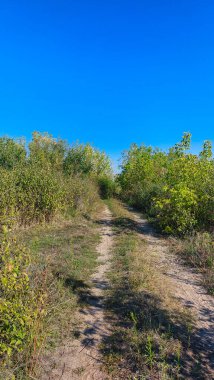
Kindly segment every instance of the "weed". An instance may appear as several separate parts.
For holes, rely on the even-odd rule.
[[[146,341],[145,350],[146,362],[152,370],[153,364],[154,366],[154,362],[155,354],[153,348],[153,344],[152,337],[149,335],[148,334]]]

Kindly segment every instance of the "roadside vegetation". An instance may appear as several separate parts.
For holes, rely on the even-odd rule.
[[[209,231],[214,227],[214,161],[212,157],[212,150],[210,141],[205,141],[201,153],[197,155],[189,153],[191,138],[190,133],[185,133],[181,142],[177,144],[166,152],[151,148],[151,147],[132,145],[129,151],[125,153],[122,165],[122,171],[118,178],[121,188],[122,197],[131,204],[143,210],[152,218],[154,218],[161,230],[169,234],[184,235],[195,230],[201,230],[205,229]]]
[[[83,278],[85,285],[96,264],[96,247],[99,237],[92,218],[101,206],[100,193],[110,193],[113,181],[110,162],[106,155],[88,145],[75,144],[70,148],[65,141],[54,139],[51,135],[34,132],[32,140],[26,148],[25,142],[4,137],[0,139],[0,233],[1,237],[0,246],[0,378],[9,380],[33,378],[38,369],[40,353],[46,346],[50,347],[65,334],[71,334],[71,326],[74,322],[75,308],[79,302],[83,302]]]
[[[189,152],[191,145],[191,137],[190,133],[185,133],[180,143],[177,144],[166,152],[143,145],[141,147],[134,144],[130,147],[129,151],[124,153],[121,171],[117,179],[121,189],[121,196],[123,200],[143,211],[162,233],[176,237],[173,243],[174,250],[182,255],[187,262],[196,267],[205,274],[204,279],[204,283],[209,291],[213,294],[214,288],[214,241],[213,237],[214,225],[214,161],[212,153],[212,147],[210,141],[205,141],[200,154],[196,155]]]
[[[103,206],[102,198],[106,201],[113,214],[114,237],[112,267],[109,277],[111,285],[106,306],[113,328],[112,335],[104,341],[102,349],[107,370],[114,379],[178,379],[187,377],[191,373],[192,378],[201,378],[197,351],[192,354],[191,340],[194,322],[190,314],[185,312],[172,295],[173,290],[156,266],[153,255],[148,254],[146,242],[138,232],[132,215],[119,199],[141,210],[162,234],[170,237],[171,246],[188,264],[197,268],[204,274],[204,284],[210,293],[214,294],[214,163],[210,141],[206,141],[199,155],[189,153],[191,134],[185,133],[181,142],[165,152],[150,147],[133,145],[124,155],[120,173],[114,179],[109,158],[89,144],[75,144],[71,145],[46,133],[34,132],[30,143],[5,137],[0,137],[0,376],[2,380],[28,380],[38,378],[42,355],[68,336],[77,336],[79,321],[74,320],[77,307],[85,302],[89,289],[90,276],[95,271],[97,255],[96,247],[99,241],[97,217]]]
[[[148,250],[147,243],[140,234],[133,216],[119,201],[110,199],[107,203],[113,214],[114,218],[112,222],[115,234],[113,250],[112,267],[109,277],[111,286],[107,303],[108,317],[113,323],[112,334],[104,341],[103,350],[106,368],[114,379],[161,379],[204,378],[201,372],[199,355],[192,344],[192,335],[194,331],[194,319],[189,311],[182,307],[178,300],[174,296],[175,289],[172,289],[172,285],[156,265],[155,254]]]
[[[206,232],[197,232],[183,239],[171,239],[171,248],[173,252],[180,255],[183,260],[191,266],[196,268],[202,275],[202,279],[204,287],[206,288],[211,295],[214,295],[214,241],[213,234]]]

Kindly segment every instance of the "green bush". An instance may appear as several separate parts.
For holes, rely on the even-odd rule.
[[[53,218],[55,214],[63,208],[64,196],[64,185],[62,176],[52,173],[51,170],[46,170],[39,167],[39,166],[28,165],[15,169],[17,170],[8,171],[4,169],[0,169],[0,195],[1,199],[0,208],[0,225],[6,225],[11,227],[15,224],[27,225],[36,222],[49,221]]]
[[[14,176],[15,172],[13,171],[6,170],[2,168],[0,168],[0,231],[2,227],[2,226],[7,225],[6,226],[10,227],[16,223],[17,222],[16,205],[17,207],[16,198],[15,175]]]
[[[112,173],[110,160],[105,153],[98,150],[94,148],[89,144],[84,145],[82,144],[75,144],[68,150],[65,156],[64,163],[63,162],[64,172],[68,175],[76,175],[80,174],[85,175],[89,175],[95,178],[99,178],[101,176],[111,176]]]
[[[29,252],[14,239],[9,238],[6,232],[1,236],[0,251],[0,356],[3,357],[12,356],[17,353],[24,350],[30,343],[32,339],[33,326],[37,315],[34,293],[33,292],[29,285],[29,277],[27,272],[29,264]]]
[[[50,134],[34,132],[32,140],[26,151],[23,143],[7,138],[0,138],[0,362],[0,371],[6,379],[24,378],[27,373],[33,373],[35,368],[45,323],[44,318],[51,307],[48,303],[52,298],[51,294],[54,285],[52,269],[48,268],[50,261],[44,256],[40,261],[20,243],[11,237],[15,230],[21,225],[26,227],[34,223],[50,222],[59,212],[70,216],[74,214],[89,215],[99,204],[99,178],[106,177],[106,189],[109,183],[107,177],[112,177],[110,162],[106,155],[93,148],[88,144],[69,148],[64,140],[54,139]]]
[[[64,197],[63,180],[61,184],[61,178],[50,170],[41,168],[36,165],[29,165],[17,171],[15,176],[16,198],[16,205],[18,220],[20,224],[26,225],[35,222],[51,221],[55,214],[63,208],[63,195]]]
[[[98,183],[101,197],[105,199],[107,199],[111,197],[115,194],[116,191],[115,186],[115,182],[111,179],[113,178],[105,177],[101,177],[100,179],[99,177]]]
[[[29,145],[29,153],[30,151],[29,160],[32,165],[38,164],[44,168],[45,167],[52,170],[57,171],[63,171],[63,163],[67,148],[67,144],[66,141],[60,139],[56,139],[51,135],[47,133],[33,132],[33,138]]]
[[[196,216],[196,212],[198,204],[197,201],[197,197],[194,191],[189,189],[184,184],[178,184],[172,188],[164,187],[162,194],[158,198],[154,198],[154,213],[157,218],[159,224],[164,231],[168,233],[177,234],[184,234],[191,231],[197,223]]]
[[[95,181],[90,178],[76,175],[77,176],[71,176],[66,179],[65,202],[66,206],[74,213],[89,214],[96,207],[99,202],[99,198],[98,187]]]
[[[23,141],[17,141],[7,137],[1,137],[0,140],[0,166],[6,169],[12,169],[18,165],[22,164],[25,162],[26,156],[26,152],[25,148],[24,143]]]
[[[189,154],[191,135],[185,132],[181,142],[177,144],[167,152],[163,152],[143,145],[139,147],[133,144],[128,152],[124,156],[122,166],[122,171],[118,178],[121,188],[121,195],[123,199],[140,208],[150,216],[155,218],[157,222],[165,232],[175,234],[185,234],[195,229],[212,229],[214,224],[214,161],[212,157],[211,142],[205,141],[202,151],[199,155]]]
[[[29,154],[26,158],[26,151],[23,143],[9,138],[0,138],[0,195],[1,199],[0,208],[0,227],[4,225],[11,227],[15,224],[28,225],[33,223],[48,222],[59,212],[65,212],[67,207],[76,211],[84,213],[88,213],[95,206],[98,199],[99,191],[99,180],[102,192],[108,197],[112,191],[113,184],[111,167],[109,158],[103,153],[89,145],[77,144],[69,148],[66,142],[62,140],[54,138],[47,133],[34,132],[32,141],[29,143],[28,150]]]

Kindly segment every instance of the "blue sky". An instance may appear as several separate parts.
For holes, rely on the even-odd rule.
[[[105,150],[116,160],[122,150],[127,149],[131,142],[144,143],[165,148],[179,141],[183,131],[190,131],[193,135],[193,149],[197,151],[203,139],[214,139],[214,0],[208,0],[122,0],[95,1],[85,0],[33,0],[29,1],[15,0],[1,0],[0,8],[0,133],[12,136],[25,136],[29,139],[32,131],[36,130],[48,132],[66,139],[71,142],[77,139],[82,142],[90,142],[101,149]]]

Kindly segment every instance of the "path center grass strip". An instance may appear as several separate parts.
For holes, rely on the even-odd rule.
[[[159,268],[155,267],[152,256],[148,250],[147,244],[136,231],[133,215],[116,200],[109,200],[108,204],[114,216],[113,224],[115,233],[115,241],[113,249],[113,257],[111,273],[109,274],[111,285],[107,307],[108,314],[113,322],[113,334],[103,343],[103,352],[107,369],[113,378],[124,379],[178,379],[190,372],[198,377],[200,370],[198,366],[197,357],[190,361],[188,355],[190,344],[193,319],[189,313],[187,314],[173,298],[166,281],[160,273]]]

